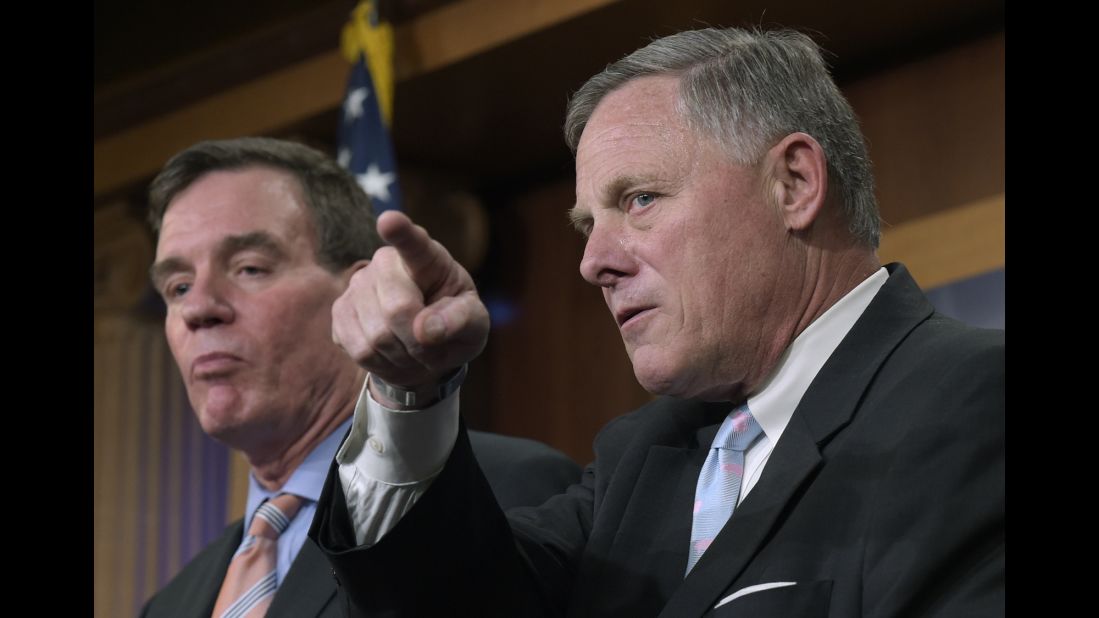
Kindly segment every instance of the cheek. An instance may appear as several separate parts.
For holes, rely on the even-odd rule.
[[[308,288],[288,291],[283,302],[271,303],[270,307],[280,309],[265,311],[264,318],[270,328],[288,331],[292,338],[305,339],[299,335],[304,331],[312,332],[331,328],[331,319],[332,307],[339,295],[307,286]],[[264,311],[264,307],[259,307],[258,311]]]
[[[172,320],[170,316],[168,321],[165,326],[165,334],[169,349],[181,372],[185,374],[185,368],[189,365],[186,347],[186,330],[178,320]]]
[[[264,314],[264,328],[259,335],[267,334],[274,358],[280,359],[286,370],[297,371],[310,371],[317,367],[329,366],[333,358],[340,359],[344,352],[332,342],[331,300],[321,297],[317,302],[306,305],[298,305],[282,312]]]

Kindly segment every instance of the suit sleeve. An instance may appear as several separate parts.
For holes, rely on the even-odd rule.
[[[388,534],[369,548],[357,546],[336,470],[330,470],[310,533],[333,566],[333,572],[349,599],[355,616],[543,616],[563,613],[575,565],[590,523],[590,483],[582,483],[538,508],[513,509],[514,527],[508,522],[472,453],[467,433],[463,425],[448,461],[428,490]]]

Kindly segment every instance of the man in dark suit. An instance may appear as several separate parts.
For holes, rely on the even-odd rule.
[[[576,202],[571,218],[588,240],[580,267],[584,279],[601,287],[641,385],[662,398],[605,426],[595,441],[595,458],[580,482],[538,508],[497,509],[459,423],[442,471],[420,478],[416,497],[364,508],[347,500],[364,478],[389,479],[394,471],[345,460],[330,473],[310,535],[328,556],[356,611],[389,615],[612,616],[981,616],[1002,614],[1004,599],[1004,344],[1002,331],[976,330],[934,312],[902,264],[880,265],[878,214],[866,149],[852,111],[832,81],[813,41],[799,33],[704,29],[658,39],[591,78],[570,101],[564,132],[576,155]],[[385,260],[376,260],[334,305],[334,332],[357,360],[372,371],[370,395],[385,402],[388,380],[430,391],[457,378],[487,332],[482,307],[457,266],[420,229],[398,214],[380,217],[378,230],[394,247]],[[353,309],[381,320],[371,280],[423,293],[381,326],[348,317]],[[405,357],[378,351],[412,349]]]
[[[236,616],[257,615],[300,617],[346,615],[330,566],[306,534],[330,463],[345,454],[339,447],[345,435],[370,435],[371,445],[381,449],[385,436],[377,429],[352,424],[352,414],[367,375],[331,338],[331,307],[354,273],[367,264],[379,245],[369,200],[354,178],[327,156],[300,144],[261,137],[200,143],[172,158],[150,186],[150,219],[159,241],[151,278],[167,304],[166,335],[203,431],[245,455],[251,467],[246,517],[235,522],[145,605],[142,616]],[[473,447],[501,504],[538,505],[580,477],[579,467],[561,453],[534,441],[471,432]],[[253,526],[275,526],[280,528],[275,544],[253,539]],[[243,575],[244,560],[271,561],[256,581]],[[411,456],[405,465],[418,472],[426,464]],[[291,505],[271,517],[277,499]]]

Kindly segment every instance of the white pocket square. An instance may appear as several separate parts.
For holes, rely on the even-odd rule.
[[[797,582],[774,582],[754,585],[743,588],[719,601],[714,607],[715,609],[740,597],[757,592],[774,588],[785,587],[796,585]]]

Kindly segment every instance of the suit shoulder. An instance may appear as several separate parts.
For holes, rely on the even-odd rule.
[[[912,427],[915,432],[920,427],[938,426],[949,427],[954,431],[973,430],[981,426],[990,431],[995,427],[1002,427],[1006,392],[1004,331],[975,328],[936,313],[912,331],[894,351],[881,368],[867,397],[874,407],[889,411],[897,425]]]
[[[198,553],[164,586],[147,601],[140,615],[152,617],[175,615],[181,603],[194,604],[209,595],[212,607],[213,597],[218,592],[229,560],[241,540],[243,531],[243,518],[230,523],[220,536],[205,547]]]
[[[934,346],[952,354],[964,354],[968,352],[980,354],[1002,354],[1005,342],[1005,330],[973,327],[957,320],[936,312],[913,331],[912,341],[917,344]]]
[[[901,370],[912,380],[920,380],[941,386],[946,382],[978,376],[992,377],[1002,384],[1005,367],[1005,334],[1003,330],[987,329],[973,327],[943,315],[935,313],[914,329],[896,348],[887,362],[885,369]]]

